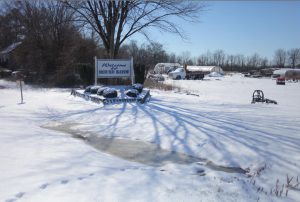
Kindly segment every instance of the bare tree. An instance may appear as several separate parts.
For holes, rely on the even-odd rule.
[[[185,64],[190,65],[191,61],[191,53],[188,51],[183,51],[179,57],[180,57],[183,64]]]
[[[214,65],[223,66],[224,64],[225,58],[225,54],[223,50],[216,50],[213,55]]]
[[[277,49],[275,52],[274,58],[275,64],[279,67],[284,67],[286,62],[286,51],[283,49]]]
[[[175,63],[176,61],[176,54],[175,53],[171,53],[170,55],[169,53],[169,62],[171,63]]]
[[[258,55],[260,54],[254,53],[249,59],[249,63],[248,63],[250,67],[256,68],[259,67],[261,60],[260,56]]]
[[[233,67],[236,63],[236,57],[233,55],[228,55],[227,58],[228,62],[230,66],[230,70],[232,71]]]
[[[207,58],[205,54],[201,54],[197,59],[197,65],[207,65],[208,61],[207,63]]]
[[[236,54],[236,58],[237,66],[238,66],[242,68],[244,68],[245,64],[245,60],[246,60],[244,55],[238,54],[237,56]]]
[[[266,68],[267,67],[269,62],[267,58],[265,57],[263,59],[262,57],[260,61],[260,65],[262,68]]]
[[[21,68],[29,72],[34,72],[35,76],[31,80],[31,82],[47,82],[53,84],[60,84],[69,82],[67,78],[75,78],[75,74],[79,73],[82,64],[89,67],[89,63],[93,62],[93,57],[96,53],[97,49],[96,45],[93,40],[82,37],[80,31],[73,25],[73,11],[68,8],[61,2],[53,0],[10,0],[6,5],[4,14],[0,13],[0,44],[4,41],[9,44],[19,41],[23,43],[13,53],[11,60],[15,64],[8,66],[11,68]],[[7,26],[2,28],[2,24]]]
[[[117,57],[120,47],[128,38],[137,33],[143,33],[148,39],[147,28],[157,28],[164,31],[177,34],[184,38],[184,33],[178,25],[178,24],[172,21],[171,17],[176,17],[187,21],[194,22],[198,21],[198,14],[203,8],[203,4],[198,2],[166,0],[148,1],[133,0],[123,1],[100,0],[102,1],[92,0],[81,1],[71,0],[61,0],[78,14],[78,20],[83,23],[88,27],[94,30],[102,40],[104,46],[110,58],[114,58]]]
[[[168,61],[169,57],[164,49],[162,44],[156,43],[152,43],[147,45],[143,44],[139,46],[136,41],[130,41],[130,43],[128,44],[123,45],[120,49],[120,55],[126,56],[127,57],[131,56],[134,57],[135,63],[134,67],[136,80],[141,83],[143,83],[146,78],[147,75],[149,70],[154,67],[157,63],[165,61]],[[176,59],[175,57],[174,60]]]
[[[298,48],[294,48],[296,49],[290,49],[287,53],[289,61],[293,69],[294,68],[295,68],[297,64],[298,61],[299,63],[300,59],[300,49]]]

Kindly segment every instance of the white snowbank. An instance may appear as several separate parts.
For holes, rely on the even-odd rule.
[[[191,81],[166,81],[198,93],[199,97],[177,93],[152,90],[152,100],[144,105],[133,103],[124,103],[116,105],[108,105],[103,107],[83,99],[71,97],[68,89],[38,89],[25,87],[24,94],[25,104],[19,104],[19,90],[10,83],[0,80],[0,85],[12,87],[0,89],[0,201],[180,201],[253,201],[259,199],[263,201],[282,200],[269,194],[271,188],[275,187],[277,178],[281,184],[286,181],[286,175],[299,177],[300,147],[300,107],[299,83],[289,83],[285,86],[276,86],[275,81],[268,79],[249,79],[238,76],[226,77],[221,80]],[[179,165],[170,163],[162,167],[153,167],[127,161],[111,155],[103,153],[86,144],[82,140],[72,138],[69,134],[48,130],[39,126],[53,123],[69,123],[76,124],[73,128],[82,131],[92,131],[102,136],[121,138],[151,142],[165,149],[181,152],[209,160],[219,165],[240,167],[244,169],[248,168],[253,172],[261,167],[265,167],[260,176],[254,177],[255,183],[242,174],[233,174],[213,170],[203,165]],[[256,89],[263,89],[267,98],[278,100],[279,105],[250,104],[252,93]],[[299,191],[290,190],[284,201],[298,201],[300,196]],[[197,169],[204,169],[206,176],[197,175]],[[257,192],[258,187],[263,187],[268,194]]]

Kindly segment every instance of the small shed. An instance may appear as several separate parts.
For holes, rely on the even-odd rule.
[[[159,63],[155,65],[154,69],[154,73],[157,74],[168,74],[169,72],[181,67],[182,66],[178,63]]]
[[[215,72],[222,75],[224,74],[224,72],[222,68],[218,66],[187,66],[187,70],[189,71],[193,71],[202,72],[204,74],[209,74]]]

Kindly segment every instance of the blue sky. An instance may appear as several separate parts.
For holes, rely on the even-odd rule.
[[[300,48],[300,1],[207,1],[205,11],[200,14],[200,23],[192,24],[178,20],[178,24],[183,28],[189,37],[188,41],[184,41],[178,36],[151,30],[151,39],[164,45],[164,48],[169,52],[173,52],[179,55],[185,51],[189,51],[192,57],[196,57],[208,50],[212,52],[220,48],[229,54],[239,54],[250,55],[257,53],[272,60],[275,49],[282,48],[286,49],[295,48]],[[132,38],[140,43],[145,39],[138,35]]]

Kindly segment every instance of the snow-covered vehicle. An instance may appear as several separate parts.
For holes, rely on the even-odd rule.
[[[160,74],[151,74],[147,77],[150,79],[156,81],[163,81],[166,79]]]
[[[202,79],[204,78],[204,74],[202,72],[198,71],[192,71],[186,70],[183,68],[177,68],[176,70],[171,72],[168,74],[169,78],[176,79],[176,80],[185,79],[192,79],[190,80]]]
[[[154,73],[157,74],[167,74],[171,71],[175,71],[174,70],[181,67],[182,66],[178,63],[159,63],[155,65],[154,69]]]
[[[276,80],[276,84],[279,85],[285,85],[285,78],[283,77],[278,77]]]
[[[169,78],[176,79],[176,80],[185,79],[186,75],[186,70],[185,72],[184,68],[177,68],[176,70],[172,71],[168,74]]]

